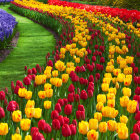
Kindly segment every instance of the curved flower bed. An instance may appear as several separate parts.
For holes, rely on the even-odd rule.
[[[0,10],[0,49],[2,49],[6,47],[8,42],[12,39],[12,37],[15,32],[14,30],[17,24],[16,20],[13,16],[9,14],[5,11],[1,9]]]
[[[112,15],[110,16],[114,17],[118,16],[121,19],[126,22],[130,21],[133,22],[140,22],[140,11],[136,10],[118,9],[120,8],[112,8],[108,6],[107,7],[103,6],[93,6],[85,4],[74,3],[65,1],[55,0],[49,0],[48,2],[50,3],[48,4],[55,5],[72,7],[80,9],[83,9],[89,12],[101,12],[103,14]],[[140,28],[140,25],[139,26]]]
[[[139,120],[139,96],[140,92],[139,88],[140,80],[138,67],[140,54],[139,45],[139,30],[134,27],[131,23],[125,23],[117,17],[113,18],[104,14],[96,13],[90,13],[85,10],[68,7],[49,5],[34,1],[23,1],[17,0],[10,5],[11,9],[22,15],[26,16],[54,29],[60,36],[60,40],[52,54],[48,53],[46,56],[46,65],[42,67],[36,64],[36,68],[28,69],[25,65],[25,77],[22,82],[17,80],[16,85],[12,82],[11,83],[12,94],[6,94],[7,90],[0,92],[1,102],[2,104],[0,117],[3,123],[0,123],[1,134],[3,138],[21,139],[21,138],[37,140],[52,139],[76,139],[80,140],[85,139],[93,140],[100,139],[132,139],[139,140],[139,121],[135,125],[135,120]],[[12,123],[13,127],[9,127],[7,126]],[[137,113],[134,120],[134,113]],[[131,129],[134,124],[134,130]],[[134,97],[134,91],[136,94]]]

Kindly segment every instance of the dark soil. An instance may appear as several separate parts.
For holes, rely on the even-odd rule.
[[[9,45],[8,44],[7,48],[0,50],[0,64],[5,58],[6,60],[6,58],[14,48],[15,47],[16,47],[19,36],[19,32],[16,32],[16,33]]]

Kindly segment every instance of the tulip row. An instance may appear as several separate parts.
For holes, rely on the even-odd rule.
[[[9,14],[5,11],[1,9],[0,10],[0,49],[2,49],[6,47],[7,46],[7,42],[8,44],[11,40],[15,32],[15,30],[17,23],[15,19],[12,15]]]
[[[86,4],[74,3],[65,1],[55,0],[49,0],[48,3],[52,5],[56,5],[63,6],[71,7],[81,9],[83,9],[89,12],[101,12],[103,14],[111,15],[113,17],[117,17],[117,16],[124,21],[127,22],[131,21],[132,22],[138,22],[137,27],[140,27],[140,11],[136,10],[118,9],[120,8],[112,8],[108,6],[109,7],[103,6],[97,6],[97,5],[95,6]]]
[[[9,103],[7,103],[4,92],[0,92],[1,98],[4,102],[4,111],[1,107],[1,117],[5,123],[0,123],[2,130],[0,135],[6,135],[7,140],[12,134],[12,139],[21,139],[21,137],[27,139],[45,139],[58,138],[77,139],[81,140],[87,138],[92,140],[97,139],[125,139],[129,138],[132,131],[130,125],[135,124],[131,114],[138,111],[139,104],[134,100],[132,100],[134,93],[134,83],[139,84],[138,69],[138,62],[131,55],[140,50],[134,46],[138,46],[139,40],[139,30],[135,28],[132,24],[126,24],[118,18],[112,18],[103,14],[97,13],[90,13],[84,10],[68,7],[48,5],[34,1],[21,1],[17,0],[12,2],[11,9],[43,24],[48,26],[55,27],[54,30],[60,34],[60,40],[57,45],[51,56],[50,56],[49,52],[46,56],[46,64],[43,68],[38,65],[34,68],[30,69],[25,68],[25,77],[22,84],[22,81],[17,81],[15,87],[13,82],[11,83],[12,93],[13,93],[12,98],[7,94]],[[138,134],[132,134],[130,139],[138,139]],[[12,122],[14,127],[10,129],[8,134],[8,125]],[[3,117],[5,116],[10,119],[7,125],[7,120]],[[138,88],[136,91],[137,95],[140,94]],[[138,100],[140,98],[135,96],[134,99]],[[56,22],[52,22],[46,21],[47,19]],[[30,135],[25,132],[31,131]],[[137,57],[139,57],[139,53],[137,53]],[[134,75],[134,79],[132,78],[132,74]]]

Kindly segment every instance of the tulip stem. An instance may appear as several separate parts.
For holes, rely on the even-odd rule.
[[[101,133],[101,140],[105,140],[103,138],[103,133]]]

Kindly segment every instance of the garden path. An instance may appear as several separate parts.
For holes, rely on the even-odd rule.
[[[20,33],[17,45],[10,54],[1,64],[0,62],[0,90],[3,88],[7,87],[10,88],[11,81],[14,81],[15,84],[16,80],[22,80],[24,77],[24,67],[26,64],[27,68],[30,68],[35,67],[36,64],[40,64],[41,65],[45,64],[45,57],[48,52],[52,52],[54,49],[56,42],[56,41],[52,33],[46,30],[45,28],[38,24],[30,20],[15,13],[9,9],[8,8],[9,6],[8,5],[4,6],[0,6],[1,9],[3,9],[15,17],[17,22],[18,22],[18,26],[17,29],[19,32]]]

